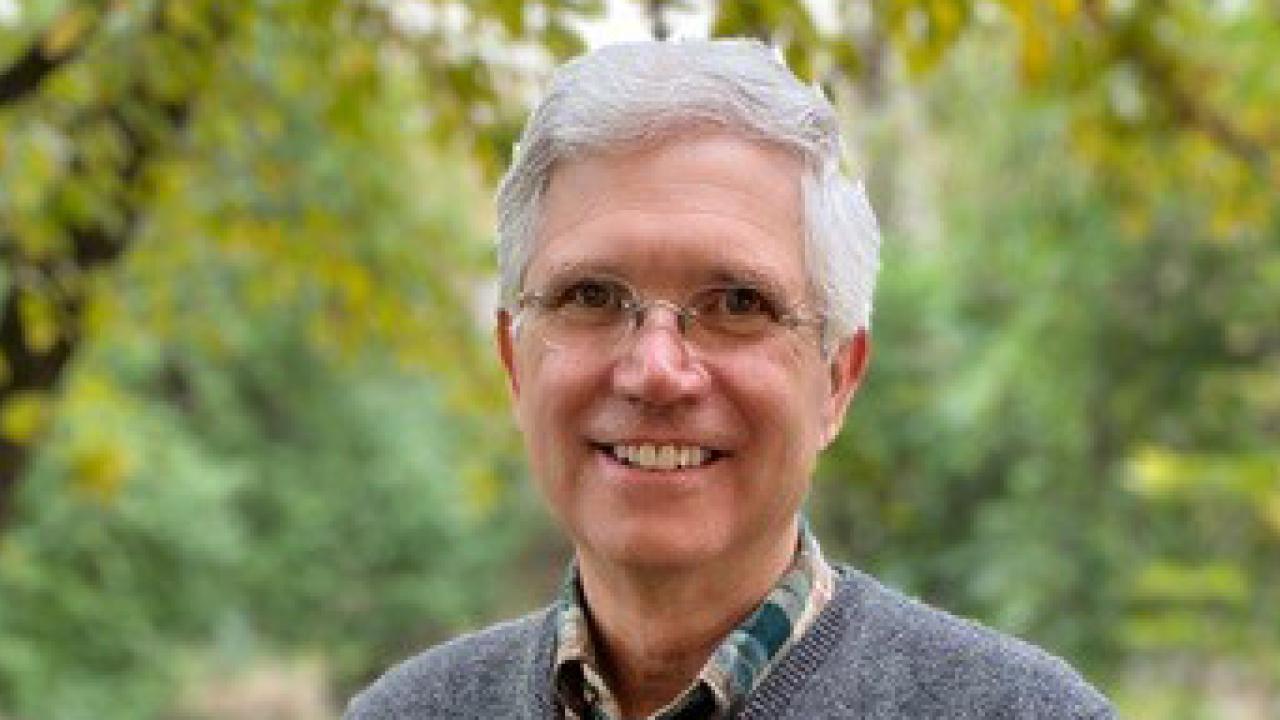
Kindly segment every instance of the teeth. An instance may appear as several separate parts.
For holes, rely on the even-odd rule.
[[[633,461],[643,466],[652,466],[656,465],[657,459],[657,449],[655,446],[648,445],[639,447],[634,453],[632,457]]]
[[[677,451],[677,447],[670,445],[664,445],[659,447],[658,451],[657,462],[658,467],[665,469],[672,469],[678,466]]]
[[[668,470],[700,466],[710,458],[710,452],[702,447],[690,446],[640,444],[642,445],[616,445],[612,447],[613,455],[631,465],[647,469]]]

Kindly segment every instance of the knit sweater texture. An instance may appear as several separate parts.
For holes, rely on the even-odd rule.
[[[738,718],[745,719],[882,718],[1065,718],[1086,720],[1116,717],[1109,703],[1065,663],[1025,643],[919,603],[888,588],[854,568],[839,567],[835,595],[802,638],[754,690]],[[560,717],[550,684],[555,627],[551,608],[434,647],[397,666],[352,700],[343,720],[386,720],[510,718],[525,720],[551,720]]]

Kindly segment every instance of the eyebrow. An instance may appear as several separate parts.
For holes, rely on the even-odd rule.
[[[792,295],[777,279],[764,270],[747,264],[716,262],[705,273],[700,285],[746,285],[757,288],[780,298],[786,298]],[[621,265],[608,260],[588,259],[571,259],[558,262],[547,271],[543,285],[555,285],[575,276],[594,276],[622,282],[630,286],[635,284]]]
[[[715,268],[711,274],[712,281],[716,283],[748,285],[770,293],[776,297],[783,298],[788,294],[777,280],[763,271],[747,266],[738,266],[732,267],[720,266]]]
[[[616,264],[610,262],[594,260],[569,260],[559,262],[550,268],[546,273],[545,284],[556,284],[566,277],[583,276],[603,276],[604,278],[617,280],[626,282],[626,276]]]

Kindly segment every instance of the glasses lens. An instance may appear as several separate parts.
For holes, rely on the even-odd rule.
[[[553,285],[549,291],[535,295],[530,305],[532,329],[549,345],[565,349],[580,349],[588,351],[607,351],[619,342],[638,319],[637,306],[643,323],[658,306],[678,315],[685,338],[692,346],[708,350],[724,350],[763,339],[781,328],[781,304],[767,291],[747,285],[710,288],[695,293],[685,307],[661,299],[639,304],[630,288],[620,282],[607,279],[582,278]]]
[[[765,292],[755,288],[745,286],[739,287],[716,288],[704,291],[695,296],[691,304],[696,314],[696,323],[707,336],[709,341],[736,342],[762,337],[775,328],[778,315],[775,302]]]
[[[624,285],[607,280],[583,279],[566,283],[543,296],[537,314],[540,333],[549,344],[562,347],[601,347],[616,340],[626,323],[631,293]]]

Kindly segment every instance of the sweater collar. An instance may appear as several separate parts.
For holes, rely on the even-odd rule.
[[[722,640],[691,685],[667,706],[650,717],[654,720],[690,720],[705,718],[723,718],[744,705],[747,698],[812,623],[833,594],[834,575],[806,521],[802,521],[796,551],[791,563],[754,611]],[[621,717],[619,706],[600,667],[589,612],[576,565],[571,565],[554,611],[556,636],[552,681],[554,692],[569,717],[584,720],[616,720]]]

